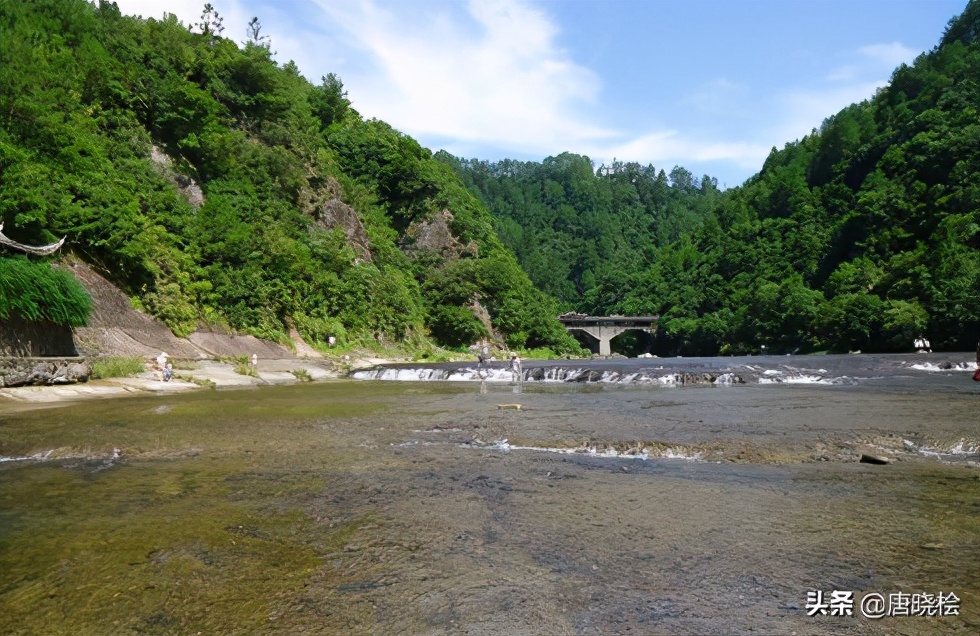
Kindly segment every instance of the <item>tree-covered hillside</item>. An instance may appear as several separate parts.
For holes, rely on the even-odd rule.
[[[658,354],[699,354],[812,351],[909,351],[914,338],[924,334],[938,350],[973,350],[980,328],[980,1],[971,0],[963,14],[951,21],[939,47],[895,71],[890,83],[871,99],[842,110],[807,137],[772,152],[759,173],[742,186],[719,195],[701,183],[700,198],[685,198],[660,175],[631,166],[591,175],[586,159],[563,156],[540,165],[459,163],[460,169],[495,214],[503,239],[515,249],[534,281],[577,309],[600,313],[661,314],[659,334],[649,345]],[[577,175],[565,183],[551,174]],[[533,237],[522,252],[524,236]]]
[[[590,158],[567,153],[537,163],[506,160],[495,163],[454,158],[441,151],[435,157],[452,166],[471,190],[481,198],[494,216],[496,230],[507,247],[511,249],[536,285],[563,303],[564,308],[601,313],[612,303],[598,291],[625,289],[629,275],[652,259],[657,249],[699,226],[719,197],[716,180],[706,176],[697,181],[689,171],[677,166],[667,175],[664,171],[634,163],[613,162],[594,171]]]
[[[182,336],[206,322],[282,341],[291,326],[313,342],[333,335],[349,341],[398,340],[464,345],[488,334],[487,316],[509,346],[576,350],[576,344],[555,320],[556,303],[536,289],[494,233],[490,214],[449,169],[413,140],[379,121],[366,121],[351,108],[340,80],[331,74],[315,86],[302,77],[294,64],[277,65],[257,22],[248,41],[239,44],[223,37],[223,19],[208,5],[199,23],[188,29],[174,18],[144,20],[122,16],[114,3],[79,0],[0,2],[0,216],[10,237],[26,243],[43,243],[66,234],[71,251],[98,267],[146,309]]]

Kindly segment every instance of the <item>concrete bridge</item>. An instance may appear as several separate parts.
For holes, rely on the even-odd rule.
[[[611,340],[617,336],[629,330],[637,330],[651,333],[655,331],[659,316],[590,316],[582,314],[566,313],[557,318],[570,331],[580,331],[587,334],[599,342],[599,354],[605,356],[611,355]]]

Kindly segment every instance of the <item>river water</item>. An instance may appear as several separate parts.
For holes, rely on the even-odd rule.
[[[518,379],[499,362],[479,370],[475,363],[380,367],[355,374],[357,381],[102,401],[34,411],[0,410],[0,633],[583,634],[980,634],[980,385],[971,381],[972,355],[925,354],[526,362]],[[861,463],[862,455],[888,464]]]

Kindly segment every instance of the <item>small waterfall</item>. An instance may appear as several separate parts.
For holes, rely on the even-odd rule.
[[[745,383],[740,375],[730,372],[674,373],[656,369],[622,372],[614,370],[584,367],[555,365],[551,366],[538,366],[524,370],[520,381],[532,383],[575,383],[588,384],[680,386],[687,385],[728,386]],[[377,367],[355,371],[350,375],[353,379],[362,380],[416,382],[435,381],[511,383],[517,380],[511,370],[505,367],[487,367],[463,366],[459,367]]]

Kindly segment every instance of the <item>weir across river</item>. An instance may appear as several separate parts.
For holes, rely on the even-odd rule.
[[[582,314],[568,313],[558,317],[559,321],[565,326],[568,331],[582,331],[598,341],[599,354],[605,356],[611,355],[611,340],[617,336],[627,331],[636,330],[652,333],[656,330],[656,326],[659,316],[590,316]]]

